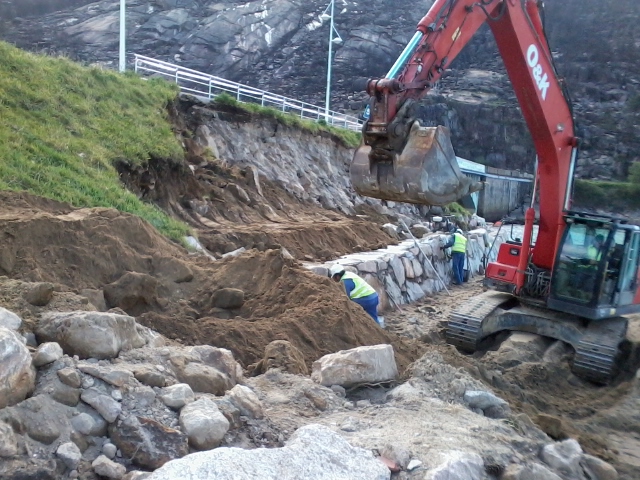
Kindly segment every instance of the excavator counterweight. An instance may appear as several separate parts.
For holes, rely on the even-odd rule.
[[[461,172],[452,146],[448,129],[444,127],[422,127],[416,120],[412,126],[405,146],[400,154],[385,152],[379,154],[363,143],[356,151],[350,170],[351,182],[358,193],[365,196],[394,201],[418,204],[442,206],[455,201],[482,188],[482,183],[474,181]]]

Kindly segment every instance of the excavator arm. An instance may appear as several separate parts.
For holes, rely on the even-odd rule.
[[[415,116],[415,108],[419,100],[424,97],[482,25],[487,23],[493,34],[537,151],[540,198],[539,230],[535,250],[530,251],[530,233],[523,243],[523,262],[527,262],[531,252],[533,264],[551,270],[564,225],[562,213],[569,205],[577,142],[569,104],[555,70],[552,57],[542,26],[539,0],[436,0],[430,10],[419,23],[415,34],[385,78],[367,81],[367,91],[370,96],[370,117],[363,127],[363,142],[355,153],[351,168],[351,178],[356,191],[362,195],[391,200],[436,205],[444,205],[480,188],[460,172],[446,129],[421,127]],[[533,212],[529,212],[529,225],[533,222]]]

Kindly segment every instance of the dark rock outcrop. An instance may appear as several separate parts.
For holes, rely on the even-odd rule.
[[[127,50],[182,65],[317,104],[324,103],[329,26],[317,19],[328,3],[323,0],[257,0],[246,2],[231,0],[127,0]],[[635,0],[547,0],[546,28],[559,71],[573,95],[578,137],[582,139],[583,156],[577,174],[591,178],[623,178],[631,163],[640,160],[640,137],[637,130],[640,110],[640,31],[635,27],[640,19],[640,4]],[[535,152],[489,29],[484,26],[462,52],[435,92],[426,99],[420,113],[425,123],[447,125],[451,130],[458,155],[492,166],[531,170]],[[336,4],[335,27],[344,41],[334,49],[331,108],[357,114],[362,110],[366,96],[362,91],[365,79],[384,75],[415,30],[415,26],[432,3],[401,0],[370,2],[359,0]],[[0,26],[1,37],[30,50],[60,52],[80,61],[116,66],[118,53],[119,1],[108,0],[87,4],[86,0],[57,1],[27,0],[20,2],[0,2],[1,17],[11,20]]]

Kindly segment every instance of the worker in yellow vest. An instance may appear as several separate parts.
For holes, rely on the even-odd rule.
[[[453,283],[457,285],[462,285],[464,278],[464,263],[466,255],[467,238],[464,235],[462,230],[458,228],[450,238],[443,246],[443,248],[451,248],[453,268]]]
[[[587,250],[587,258],[594,263],[598,262],[601,258],[604,241],[604,235],[600,234],[597,234],[594,239],[592,243]]]
[[[374,288],[370,286],[367,282],[357,275],[346,271],[342,265],[335,264],[330,267],[329,274],[330,278],[336,282],[342,282],[347,294],[351,300],[360,305],[374,320],[379,326],[380,324],[377,314],[377,309],[379,301],[379,297]]]

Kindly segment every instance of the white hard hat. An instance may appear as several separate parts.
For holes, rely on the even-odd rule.
[[[463,234],[463,232],[459,227],[457,230],[456,228],[456,233],[461,234]]]
[[[344,268],[342,265],[338,264],[335,264],[331,266],[329,270],[329,276],[332,277],[337,274],[339,274],[344,272]]]

